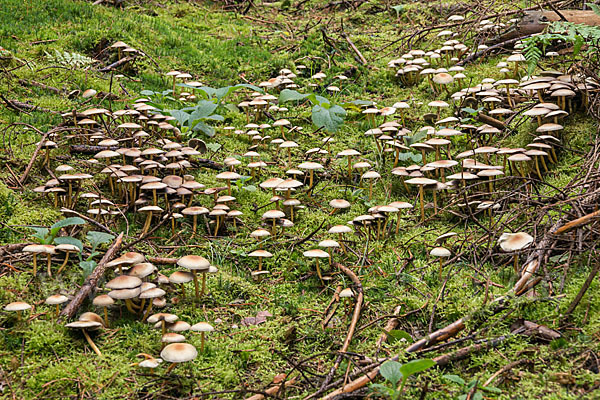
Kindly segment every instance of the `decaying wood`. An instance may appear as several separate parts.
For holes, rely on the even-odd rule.
[[[394,317],[389,320],[384,328],[384,332],[381,334],[376,343],[376,347],[377,351],[379,350],[382,344],[386,341],[388,337],[388,333],[395,329],[399,324],[400,320],[398,317]],[[399,314],[401,310],[401,306],[397,306],[394,310],[393,314],[397,315]]]
[[[109,72],[122,66],[130,62],[131,61],[135,60],[135,57],[125,57],[105,67],[99,69],[98,72]]]
[[[560,227],[556,230],[556,234],[559,235],[570,231],[574,229],[595,221],[600,217],[600,210],[591,213],[567,223]]]
[[[64,214],[67,215],[71,215],[76,216],[83,219],[87,222],[95,226],[99,229],[114,236],[117,236],[115,232],[114,232],[109,228],[103,224],[89,217],[74,210],[72,210],[67,208],[63,208],[59,211]]]
[[[89,295],[95,291],[97,283],[104,274],[107,268],[107,263],[113,259],[117,255],[124,237],[124,233],[121,233],[106,252],[92,273],[88,276],[78,292],[75,296],[61,312],[59,316],[59,321],[67,320],[73,317],[83,302]]]
[[[361,282],[353,271],[339,263],[333,263],[334,268],[340,269],[353,283],[356,293],[354,309],[352,319],[346,337],[334,364],[321,385],[319,390],[306,398],[308,399],[317,397],[327,389],[325,389],[332,379],[343,358],[343,353],[347,352],[358,322],[362,308],[362,304],[364,300],[364,295]]]
[[[282,384],[278,384],[271,387],[265,390],[265,394],[266,393],[270,395],[277,395],[281,390],[283,386],[288,387],[292,385],[296,382],[296,377],[293,377]],[[256,394],[245,400],[262,400],[266,397],[265,396],[261,394]]]

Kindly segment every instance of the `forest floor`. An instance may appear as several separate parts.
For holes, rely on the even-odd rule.
[[[566,186],[582,174],[597,133],[597,122],[583,110],[573,111],[565,125],[558,163],[526,189],[537,201],[512,198],[495,213],[455,211],[446,199],[446,208],[434,215],[431,194],[426,193],[427,221],[420,222],[418,190],[405,191],[399,178],[391,174],[393,159],[383,157],[366,131],[371,127],[357,101],[374,102],[379,108],[403,101],[410,104],[405,126],[416,136],[433,99],[450,101],[449,93],[433,93],[426,79],[409,87],[400,82],[386,63],[413,48],[428,51],[445,40],[420,29],[445,23],[452,14],[480,17],[534,4],[455,1],[441,2],[323,1],[319,0],[254,3],[191,1],[124,1],[122,7],[69,0],[3,0],[0,4],[0,47],[11,53],[13,59],[0,65],[0,148],[0,245],[33,241],[30,226],[50,226],[63,217],[51,198],[32,191],[52,177],[37,161],[24,182],[19,182],[41,136],[64,121],[60,114],[100,106],[115,111],[152,92],[153,104],[179,109],[183,105],[160,94],[171,88],[170,69],[188,73],[212,89],[239,84],[256,85],[276,76],[284,67],[297,72],[303,89],[317,71],[326,73],[325,83],[313,89],[348,111],[343,124],[335,134],[315,127],[307,101],[285,103],[290,113],[281,115],[304,130],[292,137],[300,146],[292,152],[292,167],[304,161],[304,151],[318,146],[327,135],[334,138],[311,196],[301,193],[304,209],[298,209],[294,225],[263,245],[274,256],[261,261],[270,274],[259,283],[251,280],[258,261],[248,256],[258,245],[248,234],[261,226],[261,215],[269,209],[271,193],[257,188],[262,179],[279,176],[289,167],[286,154],[263,149],[268,163],[258,179],[232,185],[242,225],[215,236],[203,228],[192,240],[190,221],[183,222],[175,239],[167,224],[131,248],[151,258],[203,255],[219,270],[206,281],[208,294],[199,304],[170,291],[167,311],[192,324],[207,320],[216,328],[206,336],[206,351],[166,375],[163,368],[148,372],[132,365],[140,352],[159,356],[161,332],[121,308],[110,309],[111,325],[93,336],[103,355],[97,358],[80,334],[55,321],[53,309],[43,303],[50,294],[75,295],[85,279],[79,264],[71,263],[60,276],[36,278],[31,274],[31,256],[0,254],[0,305],[25,300],[35,308],[23,321],[7,311],[0,311],[0,398],[28,399],[49,398],[165,398],[240,399],[266,390],[284,374],[296,381],[286,389],[285,398],[304,398],[317,391],[334,364],[351,325],[355,302],[342,300],[334,317],[321,327],[337,288],[351,287],[365,295],[355,332],[332,381],[342,387],[345,372],[399,354],[399,362],[441,356],[481,342],[484,348],[428,370],[409,380],[402,398],[455,399],[564,399],[599,398],[600,300],[596,278],[567,320],[563,315],[598,261],[591,244],[550,255],[541,273],[542,283],[521,297],[510,293],[518,278],[513,269],[513,256],[502,252],[496,242],[503,232],[525,231],[534,237],[534,246],[560,217],[576,214],[567,200],[582,195],[577,189],[561,197]],[[350,268],[361,283],[360,288],[344,273],[322,261],[323,270],[335,278],[323,286],[315,274],[314,261],[302,255],[325,238],[335,239],[326,229],[345,224],[374,206],[402,200],[415,206],[400,217],[400,231],[377,238],[350,234],[343,240],[348,253],[337,251],[332,260]],[[217,129],[214,137],[192,132],[207,143],[205,158],[221,163],[229,156],[241,157],[249,148],[248,138],[221,128],[228,126],[244,129],[246,115],[233,107],[222,107],[223,122],[209,122]],[[332,156],[352,147],[381,174],[370,199],[368,181],[344,180],[347,159]],[[446,346],[408,354],[406,346],[467,315],[466,328]],[[503,79],[497,65],[506,55],[489,55],[465,67],[465,81],[472,87],[486,78]],[[525,147],[537,127],[524,117],[492,141],[495,147]],[[98,72],[118,59],[109,46],[119,40],[144,53],[128,69]],[[144,218],[129,211],[109,223],[112,232],[125,232],[125,244],[137,239]],[[51,168],[67,163],[85,173],[87,155],[72,153],[64,139],[52,154]],[[439,276],[438,260],[429,254],[440,234],[456,232],[446,245],[453,252]],[[532,321],[561,339],[514,333],[525,321]],[[205,187],[222,186],[213,169],[197,168],[191,172]],[[511,191],[526,191],[520,181],[509,181],[495,197],[511,196]],[[349,200],[351,207],[333,215],[328,201],[338,198]],[[393,333],[378,344],[384,328],[395,315],[399,318]],[[463,136],[453,139],[454,153],[468,149],[468,140]],[[104,176],[96,176],[92,185],[108,192]],[[506,307],[499,311],[493,300],[508,294]],[[156,265],[168,277],[178,265]],[[80,95],[90,88],[103,95],[85,99]],[[456,115],[457,106],[442,110],[441,118]],[[199,347],[199,334],[188,332],[188,341]],[[236,91],[226,100],[236,105],[243,97]],[[252,318],[265,310],[272,315],[262,322]],[[377,396],[368,386],[355,397]],[[467,45],[472,46],[468,30],[458,28]],[[402,162],[407,165],[420,158],[417,151]],[[567,68],[544,59],[544,68]],[[340,92],[327,92],[326,85],[340,86]],[[301,64],[308,68],[301,77],[296,66]],[[90,301],[79,311],[94,311]],[[459,383],[478,381],[473,389]],[[530,256],[526,250],[520,256],[521,263]]]

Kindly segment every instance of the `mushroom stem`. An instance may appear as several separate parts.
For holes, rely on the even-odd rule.
[[[201,332],[201,339],[200,352],[202,353],[204,352],[205,344],[205,332]]]
[[[192,270],[193,278],[194,279],[195,295],[196,300],[200,299],[199,298],[199,284],[197,274],[195,270]]]
[[[352,157],[350,156],[348,156],[348,163],[347,168],[348,172],[348,176],[351,181],[352,178],[352,165],[351,161]]]
[[[55,311],[55,318],[58,318],[59,313],[60,309],[59,308],[59,304],[56,304]]]
[[[66,254],[65,259],[57,272],[57,275],[59,275],[66,266],[68,262],[69,258],[70,251],[66,251]]]
[[[33,272],[34,278],[37,274],[37,253],[33,253]]]
[[[166,372],[166,374],[169,374],[177,365],[177,363],[172,363],[169,367]]]
[[[153,304],[153,303],[154,302],[150,301],[147,309],[144,315],[143,314],[142,322],[145,322],[146,320],[149,316],[152,310]]]
[[[439,259],[439,280],[441,283],[442,279],[443,263],[441,256]]]
[[[193,230],[192,235],[190,239],[194,238],[196,234],[197,228],[197,215],[193,215]]]
[[[514,257],[514,261],[513,266],[515,274],[518,275],[518,254],[515,254]]]
[[[323,283],[323,281],[318,258],[316,258],[316,268],[317,274],[322,283]]]
[[[109,327],[108,314],[106,305],[104,308],[103,306],[104,312],[104,323],[107,328]]]
[[[186,297],[185,287],[183,283],[179,286],[181,286],[182,295],[182,299],[185,299]]]
[[[202,286],[200,296],[204,296],[204,295],[206,292],[206,273],[202,273]]]
[[[421,222],[423,223],[425,219],[424,210],[424,190],[423,185],[419,185],[419,192],[420,204],[421,218]]]
[[[128,310],[129,311],[133,314],[136,314],[136,312],[133,307],[133,305],[130,299],[125,299],[125,303]]]
[[[51,254],[47,254],[47,271],[50,278],[52,277],[51,268]]]
[[[91,338],[85,329],[82,329],[83,334],[85,337],[87,341],[90,346],[99,357],[103,356],[99,349],[92,340]]]

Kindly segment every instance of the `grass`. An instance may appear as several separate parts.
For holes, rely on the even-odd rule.
[[[138,353],[158,354],[160,333],[120,309],[111,310],[112,327],[93,335],[104,356],[99,359],[89,350],[83,336],[53,322],[50,309],[42,303],[47,296],[60,292],[74,293],[83,276],[74,263],[63,276],[40,283],[31,279],[28,262],[15,263],[20,272],[0,274],[0,304],[23,299],[37,306],[31,321],[19,322],[9,313],[0,314],[0,384],[7,380],[16,398],[64,398],[78,396],[100,398],[181,397],[237,388],[264,388],[277,374],[291,370],[291,363],[321,352],[327,355],[306,363],[316,374],[326,374],[347,332],[348,315],[339,312],[326,329],[320,329],[321,313],[336,288],[320,289],[312,276],[315,264],[302,256],[302,250],[316,247],[322,233],[298,248],[292,244],[308,235],[328,214],[327,202],[333,198],[347,198],[353,207],[328,219],[326,226],[345,223],[375,205],[397,199],[416,204],[416,194],[406,195],[387,173],[369,202],[363,184],[332,181],[317,188],[317,199],[301,212],[295,227],[280,241],[266,243],[274,257],[263,261],[271,276],[262,284],[252,283],[249,276],[257,261],[245,256],[256,248],[256,241],[246,235],[259,225],[270,195],[263,191],[234,190],[247,228],[230,237],[207,240],[198,238],[177,249],[172,255],[202,254],[219,267],[219,273],[208,279],[209,297],[199,308],[185,301],[170,307],[181,319],[189,322],[210,321],[218,330],[209,335],[207,352],[175,370],[176,383],[147,375],[132,366]],[[375,0],[355,11],[325,12],[321,1],[308,2],[303,12],[275,11],[264,14],[253,10],[248,16],[225,12],[210,2],[134,5],[121,10],[73,0],[25,1],[5,0],[0,6],[0,45],[28,64],[2,75],[0,90],[8,97],[60,112],[92,106],[78,98],[68,99],[67,92],[92,88],[134,100],[142,89],[161,91],[170,87],[164,73],[172,69],[187,71],[209,86],[218,87],[243,82],[258,83],[275,75],[279,69],[303,62],[312,71],[326,70],[329,79],[342,72],[351,78],[336,98],[339,103],[362,98],[388,106],[399,100],[413,100],[415,107],[408,120],[415,129],[432,96],[425,83],[407,88],[397,83],[385,64],[395,53],[383,58],[380,49],[391,42],[403,28],[442,19],[435,11],[422,11],[418,4],[407,4],[399,19]],[[425,226],[416,226],[418,212],[408,212],[398,237],[368,243],[370,265],[359,265],[355,256],[347,260],[359,275],[368,301],[350,352],[375,357],[374,344],[387,319],[367,325],[402,304],[402,314],[422,308],[401,321],[400,328],[417,338],[426,335],[434,302],[442,286],[437,277],[437,263],[427,256],[436,236],[451,229],[461,236],[453,245],[460,246],[479,237],[482,230],[451,215],[436,218]],[[567,346],[556,348],[535,343],[515,335],[494,350],[478,353],[443,370],[433,369],[410,383],[407,396],[417,396],[424,381],[429,382],[429,398],[450,399],[458,397],[457,388],[440,377],[444,373],[455,373],[467,379],[485,380],[509,362],[525,357],[538,360],[532,369],[522,368],[502,385],[498,399],[574,399],[597,382],[597,376],[578,357],[598,349],[598,302],[595,281],[572,319],[580,330],[565,332]],[[482,266],[463,259],[443,271],[452,277],[436,307],[433,330],[464,315],[476,313],[468,328],[486,327],[488,336],[507,335],[513,318],[479,313],[486,291],[472,279],[478,268],[505,288],[489,287],[490,298],[502,295],[513,282],[509,257],[498,256]],[[5,243],[27,240],[27,225],[49,225],[61,215],[49,201],[41,199],[30,190],[49,178],[36,166],[24,191],[0,185],[0,240]],[[120,39],[151,56],[110,86],[110,77],[72,68],[56,68],[44,55],[55,50],[80,53],[110,63],[116,57],[101,49]],[[359,149],[378,170],[388,171],[391,165],[373,152],[373,141],[361,134],[369,127],[361,115],[352,111],[330,150],[332,154],[349,147]],[[20,174],[40,136],[20,126],[3,131],[8,145],[0,159]],[[331,17],[344,20],[344,27],[371,63],[370,68],[360,67],[340,38],[340,54],[323,43],[322,34],[313,24]],[[553,301],[518,300],[515,305],[521,317],[555,328],[562,308]],[[45,131],[62,121],[59,116],[41,112],[16,113],[4,107],[0,111],[0,127],[19,121]],[[596,124],[580,114],[571,119],[565,134],[566,146],[584,151]],[[326,134],[314,130],[307,107],[291,106],[291,118],[308,132],[295,138],[305,151]],[[554,187],[562,187],[574,176],[581,155],[564,154],[545,180]],[[207,142],[223,146],[209,157],[219,160],[231,154],[240,156],[249,148],[246,139],[220,132]],[[574,261],[565,283],[565,304],[575,296],[590,267],[585,254]],[[500,78],[494,57],[467,69],[467,80],[479,81],[483,77]],[[535,128],[526,122],[501,144],[518,147],[527,143]],[[160,231],[154,244],[143,243],[136,248],[149,256],[164,255],[172,249],[160,245],[168,232]],[[258,326],[242,326],[242,320],[266,309],[275,316]],[[37,87],[19,85],[18,79],[39,81],[62,90],[61,96]],[[220,184],[212,172],[196,171],[197,180],[208,187]],[[223,111],[226,125],[244,126],[245,118],[239,113]],[[383,344],[383,354],[397,354],[406,346],[401,342]],[[350,246],[361,255],[367,247],[364,239],[350,236]],[[130,233],[140,228],[142,221],[128,214]],[[308,385],[290,391],[296,397],[314,390]],[[505,227],[505,231],[528,221],[526,214]],[[127,104],[121,100],[101,104],[117,109]],[[334,160],[329,169],[342,172],[345,164]],[[199,337],[190,332],[187,341],[199,347]],[[177,269],[171,266],[159,266],[165,276]],[[296,165],[302,158],[299,150],[292,155]],[[279,168],[272,166],[264,174],[277,174]],[[541,286],[539,296],[548,296],[547,286]],[[11,174],[3,168],[0,175],[5,181]],[[119,219],[117,228],[125,229],[125,220]],[[562,373],[574,378],[566,385]],[[555,193],[551,187],[543,187],[549,196]],[[412,261],[396,274],[410,256]]]

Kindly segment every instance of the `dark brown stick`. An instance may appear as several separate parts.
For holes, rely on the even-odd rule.
[[[120,233],[111,246],[104,255],[90,276],[85,281],[79,291],[71,301],[61,312],[59,316],[59,322],[62,321],[67,320],[73,317],[83,302],[95,289],[98,281],[104,274],[108,263],[110,261],[115,257],[119,250],[125,233]]]
[[[598,273],[600,269],[600,261],[594,267],[588,276],[586,280],[580,289],[578,293],[569,306],[562,317],[562,321],[566,320],[575,309],[587,291],[592,282]]]

